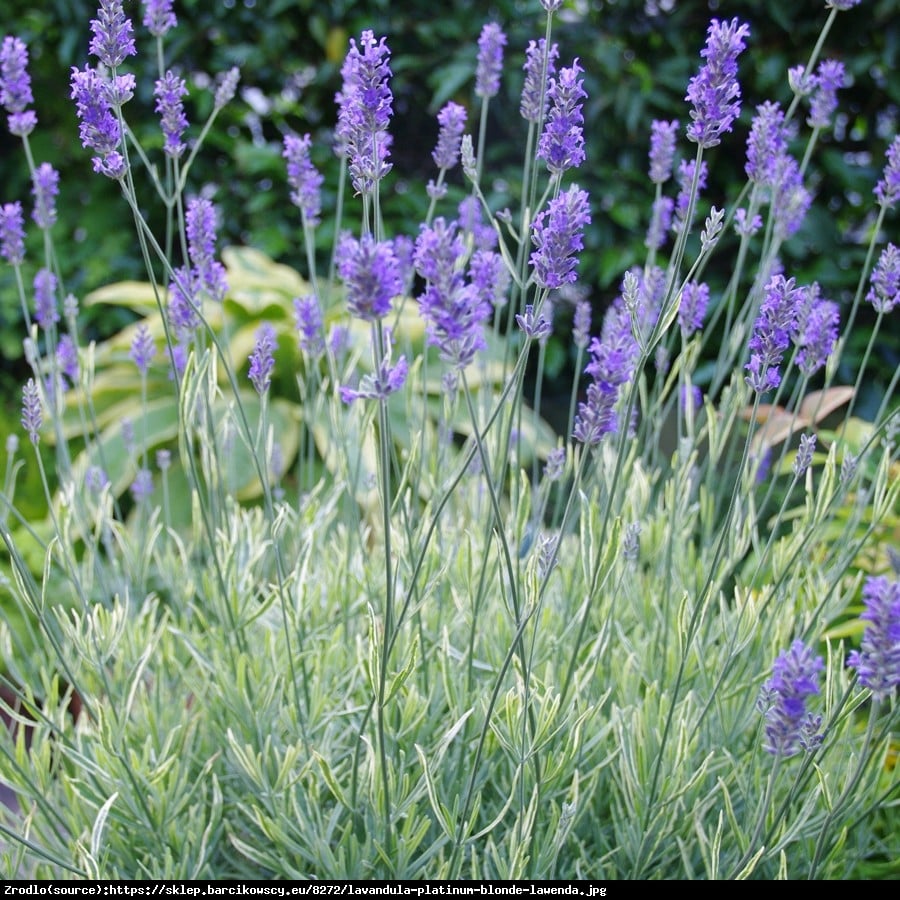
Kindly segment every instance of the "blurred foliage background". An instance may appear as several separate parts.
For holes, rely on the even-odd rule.
[[[498,21],[509,36],[502,96],[492,102],[489,127],[488,196],[498,209],[515,202],[525,127],[518,113],[522,61],[528,41],[543,36],[543,11],[537,0],[448,0],[436,8],[433,2],[273,0],[181,0],[174,5],[180,26],[167,37],[167,60],[187,78],[190,94],[185,106],[195,131],[209,111],[216,77],[235,64],[243,71],[238,97],[222,114],[191,174],[189,191],[209,195],[222,211],[221,243],[249,244],[305,272],[297,210],[289,203],[280,146],[284,132],[313,133],[315,160],[327,177],[320,251],[330,247],[337,162],[330,149],[340,71],[348,40],[366,27],[389,39],[394,77],[393,170],[386,181],[383,206],[389,232],[413,234],[428,205],[423,184],[435,174],[431,154],[437,131],[435,114],[449,98],[469,106],[471,123],[478,121],[473,88],[477,36],[485,21]],[[827,14],[822,0],[707,2],[667,0],[567,0],[553,22],[563,66],[578,57],[585,70],[587,161],[574,178],[591,193],[594,216],[580,270],[598,316],[616,293],[625,268],[640,261],[653,190],[646,174],[649,129],[652,118],[689,120],[684,89],[697,68],[710,17],[738,17],[751,25],[751,41],[739,64],[745,106],[738,128],[708,158],[711,170],[705,201],[722,207],[741,188],[746,131],[756,105],[768,99],[790,102],[786,70],[806,61]],[[873,221],[871,192],[900,119],[900,78],[897,74],[900,23],[895,0],[874,0],[839,16],[822,56],[843,60],[854,84],[840,94],[841,107],[834,129],[822,136],[809,173],[817,201],[804,226],[782,253],[786,270],[801,282],[820,281],[827,295],[849,307]],[[100,285],[144,275],[128,210],[115,185],[92,173],[88,154],[81,148],[68,88],[70,67],[85,65],[94,0],[4,0],[0,14],[2,34],[16,34],[28,44],[39,125],[32,138],[36,162],[49,161],[62,173],[58,221],[54,233],[67,290],[81,296]],[[7,420],[17,420],[18,389],[24,377],[21,314],[10,267],[0,267],[0,383]],[[130,123],[148,148],[161,145],[151,92],[157,71],[152,39],[140,25],[140,3],[124,3],[137,26],[139,56],[127,62],[138,78],[138,94],[128,110]],[[30,208],[28,174],[19,144],[5,132],[0,136],[0,203],[20,199]],[[857,412],[872,410],[900,359],[900,336],[884,329]],[[545,394],[553,402],[554,380],[567,393],[572,373],[571,341],[562,336],[549,342]],[[838,381],[851,383],[873,320],[864,308],[845,355]],[[130,320],[128,311],[87,311],[86,335],[104,338]],[[728,251],[705,274],[712,283],[726,283]],[[898,240],[896,215],[888,217],[886,239]],[[37,265],[41,245],[32,234],[30,264]],[[450,182],[462,194],[462,175],[457,171]],[[149,207],[146,214],[162,223],[162,210]]]

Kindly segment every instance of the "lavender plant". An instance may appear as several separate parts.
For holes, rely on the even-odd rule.
[[[821,413],[835,395],[841,354],[862,301],[876,309],[875,342],[897,302],[897,246],[886,237],[898,198],[896,139],[871,194],[878,209],[849,313],[819,284],[800,284],[781,258],[813,201],[808,172],[840,98],[843,67],[820,57],[835,21],[857,4],[830,2],[818,44],[775,99],[760,98],[746,137],[746,191],[717,208],[702,194],[723,135],[742,128],[739,59],[754,39],[747,22],[713,20],[682,110],[648,126],[649,177],[657,192],[647,216],[646,263],[622,272],[620,291],[595,323],[581,263],[596,204],[576,179],[591,134],[583,115],[585,59],[563,66],[552,28],[560,3],[543,1],[543,32],[523,48],[510,47],[500,23],[487,22],[478,40],[469,105],[452,100],[438,114],[426,219],[395,235],[386,228],[394,111],[389,39],[366,29],[346,50],[333,148],[343,164],[336,211],[325,208],[308,134],[285,134],[283,194],[296,208],[307,271],[301,275],[246,248],[219,248],[216,204],[190,171],[220,110],[235,99],[238,71],[223,74],[205,123],[192,122],[189,88],[165,56],[178,15],[171,2],[147,2],[137,26],[120,2],[104,0],[90,25],[92,62],[72,71],[71,96],[94,177],[112,179],[132,214],[147,284],[110,286],[85,302],[129,305],[136,322],[102,345],[85,341],[58,266],[54,207],[66,188],[31,148],[37,122],[24,42],[8,35],[0,53],[0,98],[33,180],[32,221],[46,238],[33,284],[23,281],[27,198],[2,198],[0,254],[15,273],[31,370],[21,397],[21,433],[8,435],[0,511],[4,558],[3,709],[14,725],[0,736],[0,776],[16,799],[0,816],[0,869],[6,877],[146,878],[671,879],[897,876],[898,582],[898,412],[895,376],[873,420],[847,416],[832,428]],[[517,52],[525,153],[520,194],[498,209],[484,192],[487,110]],[[570,303],[577,363],[565,433],[542,442],[540,375],[529,406],[524,375]],[[129,124],[140,96],[127,60],[156,52],[160,149],[143,148]],[[38,466],[48,516],[29,522],[15,501],[18,471]],[[332,260],[317,266],[316,231],[334,214]],[[727,336],[705,375],[697,365],[717,321]],[[727,283],[716,283],[709,261],[733,250]],[[166,210],[162,234],[150,227],[149,205]],[[464,203],[450,201],[448,181],[465,190]],[[772,409],[790,420],[776,438]]]

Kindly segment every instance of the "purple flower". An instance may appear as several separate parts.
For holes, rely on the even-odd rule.
[[[177,25],[176,15],[172,11],[172,0],[144,0],[144,15],[143,24],[154,37],[162,37],[171,29]]]
[[[100,467],[96,465],[89,465],[85,473],[85,486],[89,492],[95,495],[99,495],[110,483],[110,481],[104,470]]]
[[[141,323],[135,332],[130,348],[129,355],[141,374],[146,375],[155,354],[155,343],[146,325]]]
[[[766,741],[763,748],[771,754],[786,757],[794,756],[800,749],[811,750],[818,746],[818,740],[811,732],[816,731],[820,721],[806,712],[806,698],[819,693],[818,672],[825,668],[821,657],[814,657],[811,650],[800,640],[795,640],[788,651],[783,651],[774,662],[772,677],[763,686],[757,706],[764,713]]]
[[[72,338],[69,334],[63,334],[56,347],[56,361],[60,372],[73,384],[77,382],[79,377],[79,365],[77,348]]]
[[[497,236],[493,227],[483,222],[481,205],[477,197],[470,195],[460,201],[458,208],[458,221],[460,229],[465,233],[473,234],[475,249],[493,250],[497,243]]]
[[[185,340],[198,326],[200,321],[198,311],[197,289],[192,271],[187,267],[179,267],[174,270],[174,278],[168,288],[169,295],[167,305],[167,311],[169,322],[179,340]]]
[[[784,124],[784,114],[779,104],[767,101],[757,107],[757,112],[752,121],[747,143],[747,160],[744,168],[750,181],[763,185],[771,186],[776,182],[777,163],[787,150],[787,136]]]
[[[541,4],[544,9],[549,13],[551,13],[558,10],[562,4],[562,0],[541,0]]]
[[[160,117],[162,131],[164,138],[163,152],[172,159],[179,159],[187,148],[181,139],[188,124],[181,99],[188,94],[185,81],[169,69],[164,77],[156,81],[154,93],[156,100],[155,110]]]
[[[875,699],[886,699],[900,683],[900,582],[883,576],[867,578],[863,591],[865,610],[860,617],[867,625],[862,638],[859,651],[850,652],[847,664],[858,670],[860,683],[871,690]]]
[[[709,286],[701,282],[689,281],[684,285],[678,315],[679,323],[683,339],[687,339],[702,326],[709,300]]]
[[[887,161],[881,178],[874,189],[874,194],[878,203],[885,208],[892,208],[900,196],[900,134],[894,138],[887,151],[886,156]]]
[[[57,290],[57,278],[49,269],[41,268],[36,274],[33,282],[35,302],[35,320],[45,331],[60,320],[56,294]]]
[[[696,415],[697,411],[701,409],[703,405],[703,395],[701,389],[696,385],[682,384],[679,396],[679,401],[680,407],[684,412],[692,415]]]
[[[33,130],[38,122],[34,111],[27,110],[27,106],[33,102],[30,78],[27,71],[28,53],[25,43],[15,36],[6,36],[0,48],[0,103],[8,113],[8,126],[11,133],[24,138]]]
[[[846,11],[858,5],[862,0],[826,0],[826,8],[832,8],[841,11]]]
[[[793,465],[793,471],[798,478],[803,476],[811,464],[816,446],[817,438],[815,434],[803,434],[800,438],[800,442]]]
[[[240,77],[240,70],[236,67],[232,67],[221,79],[214,95],[214,109],[219,110],[231,102],[236,92]]]
[[[659,196],[654,199],[652,208],[651,221],[644,242],[647,249],[656,250],[661,248],[665,242],[667,234],[671,226],[675,201],[671,197]]]
[[[274,353],[276,346],[276,337],[274,327],[265,321],[257,330],[255,346],[250,355],[249,379],[260,395],[265,394],[270,385],[272,373],[274,369]]]
[[[900,251],[896,245],[889,243],[882,252],[871,276],[870,282],[871,286],[866,296],[866,300],[870,303],[877,312],[884,314],[889,313],[900,301]]]
[[[416,243],[414,262],[417,273],[427,281],[425,291],[419,296],[420,312],[426,322],[427,343],[439,348],[441,358],[460,370],[471,362],[476,352],[486,346],[481,326],[491,313],[492,307],[485,294],[475,284],[465,284],[462,264],[466,254],[465,242],[458,232],[457,222],[448,223],[440,217],[430,226],[423,226]]]
[[[487,99],[496,95],[499,90],[503,61],[503,49],[507,41],[506,36],[497,23],[488,23],[483,26],[478,42],[478,48],[475,92],[477,96]]]
[[[519,328],[523,331],[527,338],[540,340],[548,336],[552,333],[552,323],[542,314],[536,317],[534,314],[534,308],[532,304],[527,304],[525,308],[524,314],[516,314],[515,318]]]
[[[121,141],[121,131],[110,101],[110,82],[105,81],[96,70],[88,66],[82,72],[74,67],[71,71],[71,98],[75,100],[82,146],[97,153],[92,159],[94,171],[117,180],[124,176],[126,169],[125,158],[117,151]]]
[[[343,86],[336,98],[339,105],[337,129],[337,142],[349,159],[349,172],[354,187],[358,193],[371,193],[377,184],[392,168],[388,161],[391,138],[386,131],[392,114],[393,95],[388,84],[391,72],[388,62],[391,53],[383,38],[376,42],[372,31],[366,30],[361,33],[360,46],[351,38],[350,48],[342,68]]]
[[[572,67],[561,69],[557,78],[550,78],[549,99],[551,105],[546,124],[538,145],[537,158],[544,160],[551,174],[560,174],[567,169],[580,166],[585,159],[583,129],[582,101],[587,95],[583,88],[583,80],[577,77],[583,69],[575,58]]]
[[[171,451],[167,449],[161,449],[156,452],[156,463],[157,467],[160,471],[165,472],[171,467]]]
[[[824,366],[835,345],[838,336],[839,312],[837,304],[819,297],[819,284],[813,283],[806,293],[806,301],[801,305],[796,331],[793,336],[797,348],[796,363],[803,375],[810,376]]]
[[[321,355],[325,349],[323,320],[317,297],[312,294],[294,298],[293,302],[299,345],[304,352],[314,357]]]
[[[32,217],[36,224],[43,229],[49,229],[57,221],[57,213],[55,199],[59,192],[59,173],[48,163],[42,163],[35,171],[33,179],[32,194],[34,198],[34,206]]]
[[[553,289],[567,283],[574,283],[577,279],[576,269],[578,265],[577,253],[583,249],[583,228],[591,222],[587,192],[574,185],[549,203],[548,208],[538,215],[532,226],[532,242],[538,248],[531,254],[530,261],[534,271],[534,280],[541,287]]]
[[[401,355],[396,363],[392,363],[392,347],[390,337],[390,332],[386,330],[384,336],[384,352],[377,371],[363,376],[356,389],[341,385],[339,391],[342,401],[349,404],[359,399],[367,399],[386,400],[389,395],[399,390],[405,382],[408,372],[408,366],[405,356]]]
[[[136,54],[131,20],[124,15],[122,0],[100,0],[97,19],[92,19],[90,25],[93,36],[90,43],[89,52],[97,57],[105,65],[111,68],[117,67],[128,57]]]
[[[284,137],[284,149],[282,155],[287,162],[288,183],[292,190],[290,196],[291,200],[301,211],[308,225],[313,226],[319,224],[321,208],[321,188],[324,178],[312,163],[310,158],[311,136],[307,134],[301,137],[289,134]]]
[[[446,104],[439,113],[437,117],[440,128],[436,147],[432,154],[435,164],[442,169],[452,169],[459,161],[460,144],[466,121],[467,116],[465,108],[458,104],[451,101]]]
[[[803,296],[803,289],[795,287],[795,280],[779,274],[773,277],[766,286],[766,294],[760,309],[749,345],[751,351],[750,362],[744,367],[750,374],[745,378],[751,388],[761,394],[780,385],[781,379],[779,367],[797,323],[797,308]]]
[[[500,254],[489,250],[476,250],[472,255],[469,265],[469,280],[475,288],[479,296],[487,298],[494,308],[502,307],[508,302],[507,294],[511,281],[510,273]]]
[[[583,350],[588,346],[592,309],[590,301],[584,299],[577,301],[573,318],[573,342],[576,347]]]
[[[23,389],[22,402],[21,424],[35,446],[39,440],[39,433],[43,423],[41,398],[39,390],[33,378],[29,378]]]
[[[531,40],[526,51],[526,61],[523,67],[525,74],[520,103],[520,114],[528,121],[538,123],[546,113],[549,101],[548,92],[548,79],[554,75],[556,70],[555,62],[559,55],[557,43],[552,44],[548,53],[545,38],[536,42]]]
[[[687,130],[687,138],[705,148],[713,147],[720,143],[722,133],[730,132],[734,121],[740,113],[740,87],[736,79],[737,69],[737,57],[746,47],[744,39],[749,36],[749,27],[734,18],[729,24],[713,18],[709,27],[706,45],[700,55],[707,61],[690,81],[685,99],[692,103],[691,117],[692,121]]]
[[[224,266],[215,259],[216,231],[216,210],[212,203],[204,198],[193,198],[188,202],[186,214],[186,229],[189,256],[199,290],[204,291],[216,302],[223,301],[228,289]]]
[[[543,472],[546,479],[551,482],[559,481],[564,471],[566,459],[566,447],[557,447],[549,452]]]
[[[812,202],[812,196],[803,183],[803,177],[799,165],[794,158],[785,153],[778,159],[775,184],[773,188],[772,212],[776,234],[783,239],[791,236],[799,229]]]
[[[818,66],[813,81],[813,92],[810,102],[810,113],[806,123],[814,128],[824,128],[828,126],[837,107],[837,91],[847,85],[844,63],[833,60],[823,60]]]
[[[152,474],[147,468],[140,468],[130,487],[130,491],[135,502],[139,504],[145,502],[152,494],[154,488]]]
[[[346,287],[346,303],[351,314],[366,321],[374,321],[387,315],[391,308],[391,299],[401,293],[403,286],[399,267],[391,242],[376,242],[372,235],[365,234],[359,241],[346,232],[341,238],[338,248],[338,273]]]
[[[0,255],[11,265],[19,265],[23,262],[25,250],[24,239],[24,219],[22,206],[19,200],[11,203],[4,204],[0,209]]]
[[[606,434],[617,433],[619,425],[618,417],[615,407],[619,398],[620,388],[632,379],[639,349],[632,332],[630,315],[623,300],[620,296],[608,309],[605,316],[600,338],[593,338],[589,348],[591,359],[584,371],[594,379],[587,389],[586,401],[580,404],[573,431],[574,439],[586,444],[598,444]]]
[[[676,147],[676,135],[679,124],[678,120],[666,121],[654,120],[651,124],[651,132],[649,158],[650,163],[649,172],[651,182],[658,184],[663,184],[671,177]]]

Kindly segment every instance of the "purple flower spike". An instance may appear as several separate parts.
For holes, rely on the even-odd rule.
[[[852,652],[848,658],[848,665],[858,670],[860,683],[871,690],[875,699],[886,699],[900,683],[900,582],[880,576],[867,578],[863,591],[865,610],[860,617],[867,625],[861,641],[860,650]]]
[[[29,378],[23,389],[23,395],[21,423],[32,443],[36,445],[39,440],[39,435],[43,422],[41,398],[39,390],[33,378]]]
[[[581,299],[576,304],[573,320],[573,341],[576,347],[583,350],[588,346],[592,314],[592,307],[590,301],[586,299]]]
[[[23,262],[25,253],[24,236],[24,219],[22,206],[20,202],[16,202],[4,204],[0,209],[0,255],[10,264],[16,266]]]
[[[666,121],[654,120],[651,124],[651,133],[649,157],[650,164],[649,171],[651,182],[658,184],[662,184],[669,180],[672,174],[676,145],[676,136],[679,125],[678,120]]]
[[[806,698],[819,693],[818,674],[824,667],[823,658],[814,656],[801,640],[795,640],[788,651],[783,651],[774,662],[772,678],[764,684],[758,704],[765,717],[765,740],[764,749],[771,754],[786,757],[794,756],[801,749],[809,751],[817,747],[821,739],[815,734],[821,721],[806,712]]]
[[[32,191],[34,199],[34,208],[32,216],[36,224],[43,229],[50,229],[57,220],[57,213],[55,199],[59,192],[59,173],[48,163],[42,163],[36,170],[34,175]]]
[[[524,314],[516,314],[515,318],[519,328],[523,331],[527,338],[532,339],[540,340],[548,336],[552,333],[552,323],[546,319],[544,315],[534,316],[534,309],[532,304],[527,304],[525,308]]]
[[[803,289],[795,287],[795,280],[779,274],[773,277],[766,287],[766,295],[757,318],[749,345],[751,352],[750,362],[744,367],[748,372],[746,379],[751,388],[761,394],[778,387],[781,383],[780,364],[797,324],[797,309],[803,296]]]
[[[651,216],[651,221],[644,242],[647,249],[658,250],[663,246],[672,223],[675,202],[673,198],[665,196],[660,196],[654,199]]]
[[[125,16],[122,0],[100,0],[97,19],[92,19],[90,25],[93,36],[89,48],[90,53],[94,55],[105,65],[111,68],[117,67],[128,57],[136,54],[131,20]]]
[[[800,442],[793,465],[793,471],[798,478],[803,476],[812,462],[818,437],[814,434],[803,434],[800,438]]]
[[[214,109],[219,110],[231,102],[235,95],[240,79],[240,71],[238,67],[232,67],[222,77],[214,95]]]
[[[97,153],[92,159],[94,171],[114,179],[124,178],[126,170],[125,158],[117,151],[121,141],[121,132],[118,121],[112,110],[111,93],[121,101],[128,84],[133,84],[133,78],[114,83],[104,80],[96,70],[88,66],[83,72],[73,67],[71,74],[71,98],[75,100],[82,146]]]
[[[284,148],[282,155],[287,163],[288,183],[292,190],[290,196],[291,200],[302,212],[310,226],[318,225],[321,209],[321,188],[324,178],[313,165],[310,158],[311,136],[307,134],[301,137],[286,135],[283,142]]]
[[[145,13],[144,15],[143,24],[154,37],[163,37],[166,33],[177,25],[176,15],[172,11],[172,0],[146,0],[143,4]]]
[[[435,164],[441,169],[451,169],[456,165],[459,159],[461,138],[465,127],[467,116],[465,108],[458,104],[451,101],[446,104],[439,113],[437,118],[440,128],[436,147],[432,154]]]
[[[779,104],[767,101],[757,107],[757,113],[752,122],[747,144],[747,161],[745,167],[746,174],[752,182],[767,186],[773,186],[777,178],[778,162],[787,151],[787,136],[784,125],[784,114]]]
[[[142,323],[138,327],[133,338],[129,355],[142,375],[146,375],[155,354],[155,343],[146,325]]]
[[[810,102],[810,113],[806,123],[815,128],[827,128],[838,105],[837,91],[847,86],[847,80],[843,63],[832,60],[823,60],[818,66],[813,80],[814,90]]]
[[[325,351],[324,329],[323,320],[317,297],[313,294],[294,298],[293,303],[297,328],[298,343],[302,351],[316,358]]]
[[[387,129],[392,113],[393,96],[388,83],[392,73],[389,65],[390,51],[382,37],[377,42],[372,31],[366,30],[361,33],[359,46],[351,39],[350,48],[342,68],[343,86],[336,98],[339,106],[336,134],[338,145],[349,160],[349,172],[355,191],[364,194],[371,193],[377,184],[392,168],[388,161],[391,139]]]
[[[583,249],[583,228],[591,222],[587,192],[574,185],[551,201],[547,209],[539,214],[532,226],[532,241],[537,248],[530,257],[536,283],[541,287],[553,289],[567,283],[574,283],[577,279],[576,269],[578,265],[577,253]]]
[[[538,41],[530,40],[526,53],[526,61],[523,67],[525,75],[520,104],[520,112],[523,118],[531,122],[539,122],[547,112],[549,102],[548,79],[552,78],[556,70],[555,62],[559,55],[557,43],[552,44],[548,53],[545,38]]]
[[[736,79],[738,55],[745,49],[744,39],[749,36],[749,27],[734,18],[729,24],[713,18],[709,28],[706,45],[700,54],[706,61],[697,75],[691,79],[685,99],[692,103],[691,117],[692,121],[687,130],[687,137],[705,149],[719,144],[722,133],[730,132],[734,121],[740,113],[740,87]]]
[[[887,160],[882,177],[877,184],[874,190],[874,194],[878,203],[885,208],[892,208],[900,197],[900,134],[893,139],[886,153]]]
[[[506,36],[497,23],[488,23],[483,26],[478,42],[478,52],[476,72],[476,83],[475,92],[477,96],[487,99],[496,95],[499,91],[503,60],[503,49],[507,42]]]
[[[870,303],[877,312],[884,314],[889,313],[900,301],[900,251],[896,245],[889,243],[882,252],[871,277],[871,286],[866,296],[866,300]]]
[[[224,266],[215,259],[216,239],[216,210],[212,203],[204,198],[194,198],[188,202],[186,214],[186,229],[189,257],[194,271],[197,287],[208,294],[210,298],[217,302],[222,302],[228,289]]]
[[[702,327],[709,300],[709,287],[705,283],[691,281],[684,285],[678,316],[681,332],[684,339],[688,338]]]
[[[694,173],[696,169],[696,159],[680,160],[678,168],[678,174],[679,192],[676,198],[673,220],[673,230],[680,231],[685,225],[685,218],[689,209],[691,190],[693,183]],[[708,167],[705,160],[701,160],[700,169],[697,182],[697,198],[706,187],[708,172]]]
[[[164,78],[156,80],[154,94],[156,101],[155,110],[160,117],[161,127],[164,137],[164,154],[173,159],[181,158],[186,148],[181,138],[188,125],[181,98],[189,94],[184,80],[171,71],[167,71]]]
[[[338,273],[346,286],[348,308],[352,315],[366,321],[374,321],[382,318],[390,312],[392,299],[401,293],[403,285],[399,265],[390,242],[378,242],[370,235],[365,235],[358,241],[348,233],[341,238],[338,250]]]
[[[404,355],[400,356],[396,362],[392,364],[392,345],[389,331],[385,329],[384,338],[384,352],[377,372],[364,375],[361,379],[356,389],[341,385],[339,391],[342,401],[349,404],[359,399],[378,400],[384,401],[392,394],[398,391],[405,383],[408,373],[408,364]]]
[[[551,104],[546,125],[538,146],[537,157],[544,160],[551,174],[560,174],[570,168],[581,166],[585,158],[583,128],[582,101],[587,95],[583,88],[583,79],[578,78],[578,74],[584,71],[576,58],[571,67],[561,69],[558,78],[550,79],[549,98]]]
[[[276,346],[276,338],[275,331],[272,325],[266,322],[261,325],[257,332],[255,346],[250,356],[250,362],[249,379],[257,391],[261,395],[267,392],[271,382],[271,375],[274,369],[274,353]]]
[[[49,269],[43,268],[36,273],[33,284],[35,300],[35,320],[45,331],[60,320],[56,294],[57,290],[57,278]]]
[[[824,366],[836,343],[839,325],[839,307],[833,302],[820,298],[818,284],[814,283],[807,292],[806,302],[801,306],[796,332],[793,337],[798,350],[795,361],[801,372],[809,377]]]
[[[152,494],[154,489],[152,474],[147,468],[140,468],[130,487],[130,491],[135,502],[139,504],[146,502]]]
[[[8,126],[11,134],[25,138],[35,128],[37,121],[35,113],[26,109],[33,101],[30,78],[27,71],[28,53],[26,45],[18,37],[6,36],[0,48],[0,103],[8,113]]]

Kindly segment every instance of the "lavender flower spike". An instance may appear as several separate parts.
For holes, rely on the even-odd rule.
[[[292,190],[290,195],[291,201],[302,211],[308,225],[313,226],[317,225],[320,219],[321,207],[321,188],[324,178],[310,160],[311,136],[307,134],[301,137],[286,135],[283,142],[284,148],[282,156],[287,162],[288,183]]]
[[[799,369],[805,376],[810,376],[824,366],[837,341],[839,322],[839,309],[837,304],[820,297],[818,283],[813,283],[808,290],[806,303],[800,309],[796,333],[792,336],[798,349],[795,361]]]
[[[144,0],[144,13],[143,24],[153,36],[160,38],[177,25],[176,15],[172,11],[172,0]]]
[[[587,95],[583,88],[583,79],[578,78],[578,74],[584,71],[576,58],[571,67],[561,69],[558,78],[550,80],[549,97],[551,106],[546,125],[538,146],[537,157],[544,160],[551,174],[560,174],[567,169],[580,166],[585,158],[583,128],[582,101]]]
[[[760,309],[749,345],[751,357],[745,368],[748,372],[746,380],[752,389],[761,394],[778,387],[781,382],[779,367],[797,324],[797,309],[803,290],[795,287],[795,280],[779,274],[773,277],[766,287],[766,295]]]
[[[97,19],[92,19],[90,25],[93,36],[88,50],[102,63],[110,68],[116,68],[128,57],[136,54],[132,22],[124,13],[122,0],[100,0]]]
[[[804,475],[812,462],[817,440],[815,433],[801,435],[799,445],[793,465],[793,471],[798,478]]]
[[[451,169],[459,162],[460,144],[467,117],[465,108],[451,100],[442,108],[437,117],[440,128],[436,147],[432,154],[435,164],[441,169]]]
[[[12,203],[3,204],[0,208],[0,255],[11,265],[16,266],[22,263],[25,255],[24,234],[24,219],[22,205],[18,200]]]
[[[388,83],[391,73],[389,65],[390,51],[382,37],[377,42],[372,31],[366,30],[361,33],[359,47],[353,39],[342,69],[343,87],[337,98],[339,105],[337,129],[337,141],[348,157],[350,178],[356,191],[363,194],[371,193],[377,184],[392,168],[388,161],[391,139],[387,129],[392,113],[393,96]]]
[[[887,151],[887,160],[882,177],[876,185],[874,194],[879,205],[888,208],[892,208],[900,197],[900,134],[893,139]]]
[[[324,329],[322,314],[317,297],[313,294],[294,298],[293,303],[297,328],[298,342],[301,350],[314,357],[321,355],[325,350]]]
[[[887,314],[900,302],[900,250],[896,245],[889,243],[882,252],[871,277],[871,286],[865,298],[878,313]]]
[[[485,99],[495,96],[499,90],[503,61],[503,49],[507,41],[506,36],[497,23],[488,23],[483,26],[478,42],[478,50],[475,94]]]
[[[556,69],[555,62],[559,55],[558,47],[555,43],[551,45],[549,51],[546,48],[546,42],[543,38],[538,41],[530,40],[526,53],[526,61],[523,67],[525,73],[520,104],[520,112],[523,118],[534,123],[539,122],[546,113],[549,101],[547,80],[555,74]]]
[[[82,146],[97,153],[92,159],[94,171],[114,179],[122,178],[126,171],[125,159],[118,151],[121,140],[121,132],[118,121],[111,108],[109,82],[105,81],[96,70],[88,66],[83,72],[74,67],[71,72],[71,97],[76,103],[76,112],[80,123],[79,130]]]
[[[650,164],[649,173],[651,181],[656,184],[662,184],[671,178],[676,146],[676,134],[679,124],[678,120],[666,121],[654,120],[651,124],[651,133],[649,157]]]
[[[215,259],[216,239],[216,211],[211,201],[204,198],[193,198],[188,202],[186,214],[186,229],[189,256],[198,288],[204,291],[216,302],[222,302],[228,289],[224,266]]]
[[[167,71],[164,77],[155,82],[154,94],[156,101],[155,111],[159,114],[164,138],[163,152],[170,158],[179,159],[187,147],[181,139],[188,124],[181,99],[189,93],[184,80],[171,71]]]
[[[33,281],[35,301],[35,320],[45,331],[60,320],[56,294],[57,288],[57,278],[49,269],[43,268],[36,273]]]
[[[23,389],[23,395],[21,423],[32,443],[36,445],[39,440],[39,433],[43,423],[41,399],[39,390],[33,378],[29,378]]]
[[[837,91],[847,85],[844,63],[833,60],[823,60],[818,66],[813,80],[814,86],[814,92],[810,101],[810,113],[806,123],[815,128],[824,128],[828,126],[837,107]]]
[[[257,331],[255,347],[250,356],[250,362],[249,379],[260,395],[266,393],[270,385],[272,372],[274,368],[274,353],[276,346],[276,338],[275,331],[271,324],[264,322]]]
[[[6,36],[0,48],[0,103],[8,113],[8,128],[13,135],[24,137],[31,133],[37,124],[36,114],[26,107],[33,102],[30,78],[27,71],[28,55],[26,44],[17,37]]]
[[[587,192],[574,185],[552,200],[546,209],[538,215],[532,226],[532,241],[537,248],[532,254],[530,259],[534,272],[534,280],[541,287],[553,289],[567,283],[574,283],[577,279],[578,252],[583,249],[583,228],[591,222]]]
[[[858,670],[860,683],[871,690],[876,699],[886,699],[900,683],[900,581],[879,577],[868,577],[863,590],[865,610],[859,618],[867,622],[859,650],[851,653],[848,658],[848,665]]]
[[[138,327],[134,335],[129,353],[130,357],[142,375],[146,375],[155,353],[155,345],[149,330],[145,324],[141,323]]]
[[[786,757],[794,756],[800,749],[811,750],[818,746],[820,739],[815,733],[821,721],[806,712],[806,698],[819,692],[817,673],[825,667],[821,657],[814,657],[811,650],[800,640],[795,640],[788,651],[783,651],[774,662],[772,678],[763,685],[758,707],[764,713],[766,741],[763,748],[771,754]]]
[[[737,67],[737,57],[746,47],[744,39],[749,36],[749,27],[734,18],[729,24],[713,18],[709,27],[706,45],[700,55],[707,61],[690,81],[685,99],[692,103],[691,117],[692,121],[687,130],[687,138],[705,148],[713,147],[720,143],[722,133],[730,132],[734,121],[740,113],[740,87],[736,79]]]
[[[402,291],[402,279],[399,265],[390,242],[378,242],[370,235],[365,235],[358,241],[349,234],[345,234],[340,241],[338,249],[338,273],[346,286],[346,301],[351,314],[366,321],[374,321],[387,315],[391,308],[391,300]]]

